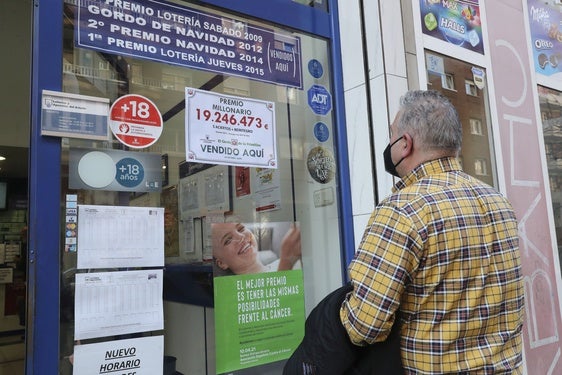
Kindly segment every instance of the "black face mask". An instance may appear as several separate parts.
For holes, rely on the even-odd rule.
[[[400,177],[397,172],[396,167],[405,159],[403,158],[395,164],[393,164],[391,153],[391,149],[394,144],[395,144],[403,138],[403,136],[402,136],[386,147],[383,153],[384,160],[385,166],[385,170],[392,175],[396,177]]]

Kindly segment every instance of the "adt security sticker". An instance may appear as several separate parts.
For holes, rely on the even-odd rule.
[[[325,115],[331,111],[332,105],[332,99],[331,95],[325,87],[320,85],[313,85],[308,91],[308,104],[313,112],[319,115]]]

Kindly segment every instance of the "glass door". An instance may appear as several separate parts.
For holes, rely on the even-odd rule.
[[[340,217],[333,98],[332,65],[328,40],[291,29],[190,2],[135,2],[135,6],[110,6],[101,1],[78,2],[67,0],[64,6],[63,74],[62,93],[96,98],[109,103],[111,133],[106,140],[68,136],[61,137],[62,192],[61,259],[60,367],[62,374],[70,374],[79,366],[77,353],[112,346],[112,342],[163,337],[164,373],[262,373],[281,370],[282,356],[258,367],[249,360],[258,345],[236,350],[243,364],[230,371],[220,349],[217,315],[217,301],[230,296],[212,293],[218,284],[214,276],[219,271],[237,272],[234,263],[228,264],[215,253],[214,224],[235,223],[238,232],[251,231],[258,248],[259,265],[274,272],[301,269],[304,287],[297,292],[303,297],[302,314],[341,282]],[[135,276],[135,272],[147,272],[149,277],[163,275],[163,328],[130,329],[116,316],[133,316],[144,304],[149,293],[138,284],[127,284],[130,292],[110,287],[103,289],[105,295],[96,299],[93,283]],[[164,267],[153,267],[128,255],[130,263],[114,262],[133,241],[131,252],[158,236],[162,229]],[[90,244],[105,252],[103,256],[83,262],[85,237],[80,232],[85,214],[105,213],[108,221],[98,220]],[[122,218],[137,209],[164,214],[162,227],[149,225],[131,235],[137,228],[125,225]],[[301,252],[284,269],[283,237],[293,225],[300,229]],[[225,328],[238,335],[255,316],[243,311],[236,323]],[[242,309],[279,303],[265,298],[266,290],[244,295],[262,299],[250,305],[239,303]],[[270,320],[288,316],[290,307],[268,310]],[[135,113],[136,123],[132,124],[113,110]],[[299,288],[279,289],[274,293],[289,293]],[[118,247],[106,242],[107,237],[121,243]],[[259,365],[263,351],[253,357]],[[239,256],[246,254],[247,248],[237,250]],[[147,320],[129,323],[143,325]]]
[[[28,204],[28,168],[29,128],[30,120],[29,116],[30,96],[29,92],[31,36],[31,3],[14,0],[7,0],[0,3],[0,46],[3,51],[11,51],[10,56],[3,59],[0,65],[0,77],[6,86],[0,95],[0,110],[3,114],[3,120],[0,125],[0,373],[13,374],[24,374],[26,325],[27,246]]]

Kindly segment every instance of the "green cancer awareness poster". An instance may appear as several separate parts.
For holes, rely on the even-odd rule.
[[[304,324],[305,318],[303,276],[302,270],[283,271],[216,277],[214,279],[216,347],[216,370],[218,374],[261,365],[289,358],[300,343],[304,334]]]

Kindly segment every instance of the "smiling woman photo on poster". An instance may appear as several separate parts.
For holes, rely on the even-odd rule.
[[[289,222],[260,224],[248,224],[235,221],[222,223],[211,223],[211,230],[214,276],[236,275],[289,270],[300,268],[301,250],[301,235],[299,227],[294,223]]]

